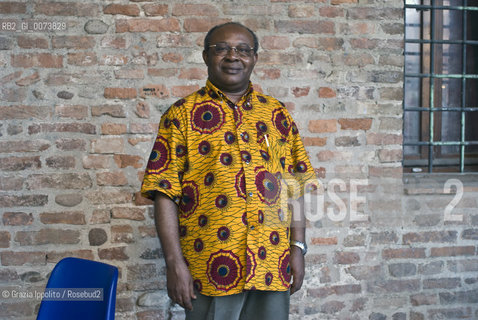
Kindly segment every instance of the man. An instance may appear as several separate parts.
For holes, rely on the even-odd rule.
[[[304,277],[305,227],[303,219],[291,226],[291,215],[284,201],[285,197],[299,198],[306,181],[315,177],[299,136],[296,125],[283,105],[275,99],[255,91],[249,79],[258,58],[258,40],[253,32],[239,23],[227,23],[212,28],[205,37],[203,58],[208,70],[208,80],[205,87],[177,102],[162,116],[157,137],[147,166],[141,193],[155,202],[155,221],[166,263],[168,296],[174,301],[186,309],[186,319],[288,319],[290,295],[300,289]]]

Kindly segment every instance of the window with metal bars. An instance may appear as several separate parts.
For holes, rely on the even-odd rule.
[[[405,172],[478,172],[478,0],[405,0],[405,45],[404,106],[404,156],[403,163]]]

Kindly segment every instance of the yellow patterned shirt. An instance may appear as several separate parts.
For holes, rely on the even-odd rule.
[[[297,198],[303,193],[304,185],[316,177],[303,146],[296,126],[284,105],[272,97],[254,91],[251,84],[247,93],[237,104],[233,103],[208,80],[206,86],[172,105],[162,117],[158,133],[147,166],[141,192],[143,196],[153,199],[155,191],[164,193],[177,203],[179,210],[180,240],[183,254],[194,280],[194,287],[203,294],[211,296],[229,295],[248,290],[287,291],[290,285],[291,277],[289,263],[289,229],[291,214],[287,204],[288,198]]]

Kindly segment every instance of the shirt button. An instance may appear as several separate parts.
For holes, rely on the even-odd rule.
[[[249,192],[248,196],[249,194],[249,197],[251,197],[253,196],[253,192]]]
[[[253,230],[256,228],[253,226],[251,226],[250,229]]]

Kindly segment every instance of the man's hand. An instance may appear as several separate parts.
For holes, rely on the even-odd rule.
[[[290,262],[291,272],[293,279],[290,289],[290,293],[291,295],[301,289],[305,273],[305,264],[304,257],[300,249],[295,246],[291,246]]]
[[[185,263],[183,262],[177,262],[179,263],[172,264],[167,267],[167,285],[168,295],[172,301],[178,304],[184,308],[192,311],[192,304],[191,299],[196,299],[196,295],[194,293],[193,280],[189,271]]]

